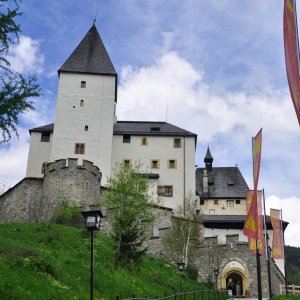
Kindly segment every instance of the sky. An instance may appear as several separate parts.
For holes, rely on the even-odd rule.
[[[19,139],[14,137],[10,143],[0,144],[0,184],[10,188],[25,176],[30,137],[28,129],[54,122],[58,80],[57,71],[76,47],[96,19],[96,25],[119,77],[117,113],[118,120],[137,120],[166,121],[197,134],[196,164],[200,167],[204,165],[203,161],[208,144],[214,159],[213,166],[238,166],[246,180],[249,187],[253,189],[251,139],[263,127],[262,157],[259,188],[265,190],[267,214],[270,208],[282,209],[283,219],[290,223],[285,233],[285,240],[287,245],[300,247],[300,189],[300,162],[299,158],[300,130],[289,92],[285,69],[282,20],[283,14],[283,1],[265,0],[170,0],[166,1],[152,0],[56,0],[48,1],[26,0],[21,5],[22,16],[18,18],[22,31],[19,41],[14,44],[8,55],[14,69],[25,74],[37,74],[44,95],[35,100],[36,110],[22,114],[18,128]]]

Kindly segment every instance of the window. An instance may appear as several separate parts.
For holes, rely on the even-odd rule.
[[[82,98],[80,101],[80,106],[83,107],[84,105],[84,100]]]
[[[75,146],[75,154],[84,154],[85,152],[85,144],[83,143],[76,143]]]
[[[215,214],[215,209],[209,209],[209,213],[210,215]]]
[[[141,140],[141,145],[147,145],[148,144],[148,140],[147,137],[142,137]]]
[[[175,159],[172,159],[168,160],[168,168],[171,168],[172,169],[177,167],[177,163]]]
[[[41,137],[41,142],[49,142],[50,140],[50,132],[42,132]]]
[[[88,131],[88,125],[85,125],[85,126],[84,130],[87,131]]]
[[[150,165],[152,169],[159,169],[159,160],[155,159],[157,160],[151,160]]]
[[[81,81],[81,88],[86,88],[86,81]]]
[[[219,204],[218,203],[218,199],[215,199],[214,202],[215,205]]]
[[[125,167],[130,167],[131,163],[130,159],[125,159],[124,158],[123,163]]]
[[[174,138],[174,148],[181,148],[181,139],[179,138]]]
[[[234,205],[234,201],[232,200],[227,200],[227,207],[233,207]]]
[[[235,200],[236,205],[237,204],[241,204],[240,201],[241,200]]]
[[[123,135],[123,143],[130,143],[131,139],[131,136],[129,135]]]
[[[159,196],[172,197],[173,197],[173,186],[166,185],[168,186],[158,186],[157,189],[157,193]]]

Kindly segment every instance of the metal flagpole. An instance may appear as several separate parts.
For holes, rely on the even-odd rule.
[[[282,242],[284,262],[285,281],[285,286],[286,294],[288,294],[287,277],[286,259],[285,256],[285,243],[284,232],[282,218],[282,208],[280,211],[281,224],[282,236]]]
[[[263,191],[263,198],[264,216],[264,220],[265,236],[265,240],[266,254],[267,264],[268,276],[269,294],[270,300],[272,296],[271,273],[270,262],[270,254],[268,242],[268,234],[267,229],[266,212],[265,201],[265,197],[264,188]]]

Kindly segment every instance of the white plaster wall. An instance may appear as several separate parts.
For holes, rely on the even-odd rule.
[[[115,77],[98,75],[66,73],[62,72],[60,75],[54,132],[51,155],[51,161],[63,158],[76,158],[89,160],[99,167],[102,174],[102,186],[107,184],[106,180],[110,175],[114,113],[115,99]],[[85,143],[85,154],[74,154],[75,143]],[[81,81],[86,81],[86,88],[80,88]],[[80,106],[81,99],[84,100],[84,106]],[[89,131],[84,131],[87,124]]]
[[[214,199],[204,200],[204,205],[201,205],[201,213],[204,214],[212,214],[212,210],[215,210],[214,214],[219,215],[246,215],[246,199],[241,199],[237,198],[235,199],[228,199],[229,200],[233,200],[234,202],[234,206],[232,207],[228,207],[227,204],[227,199],[218,199],[218,204],[215,204]],[[236,200],[240,200],[240,204],[236,204]]]
[[[173,197],[164,197],[160,196],[157,204],[171,208],[175,208],[179,205],[183,203],[184,195],[191,193],[195,195],[195,137],[182,137],[181,148],[173,148],[174,137],[170,136],[166,137],[162,136],[147,136],[148,141],[148,145],[141,145],[142,136],[137,136],[131,135],[131,143],[123,143],[123,135],[115,135],[113,138],[112,161],[112,170],[116,169],[116,165],[122,163],[126,159],[131,160],[132,164],[138,163],[142,164],[142,171],[145,172],[158,173],[160,176],[156,183],[156,187],[152,188],[153,192],[158,185],[173,185]],[[168,159],[175,159],[177,162],[177,169],[169,169],[167,165]],[[159,160],[159,169],[151,169],[150,160]],[[185,175],[184,172],[184,160],[185,162]],[[185,177],[185,189],[184,186],[184,175]]]
[[[51,132],[50,137],[50,142],[41,142],[41,132],[31,132],[30,143],[27,165],[26,177],[43,177],[42,170],[42,166],[43,162],[49,162],[53,136]]]

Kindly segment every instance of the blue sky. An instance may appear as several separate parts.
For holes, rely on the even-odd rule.
[[[23,72],[37,74],[44,94],[36,102],[36,111],[23,115],[19,128],[20,138],[0,147],[0,181],[11,187],[25,176],[29,138],[28,129],[50,123],[54,121],[55,107],[58,81],[57,70],[72,52],[91,26],[97,12],[96,24],[119,76],[117,116],[119,120],[160,120],[169,122],[198,134],[196,164],[202,166],[208,142],[214,159],[214,166],[239,166],[250,188],[253,186],[252,178],[251,138],[263,127],[263,143],[261,172],[259,187],[265,189],[267,207],[283,208],[283,216],[290,224],[286,232],[286,240],[289,245],[300,246],[298,213],[300,208],[300,164],[298,156],[300,144],[300,132],[288,88],[285,70],[282,27],[283,1],[265,0],[187,0],[183,1],[135,0],[87,0],[83,2],[77,0],[49,1],[25,0],[20,7],[24,13],[19,19],[22,29],[20,43],[15,45],[9,54],[14,68]]]

